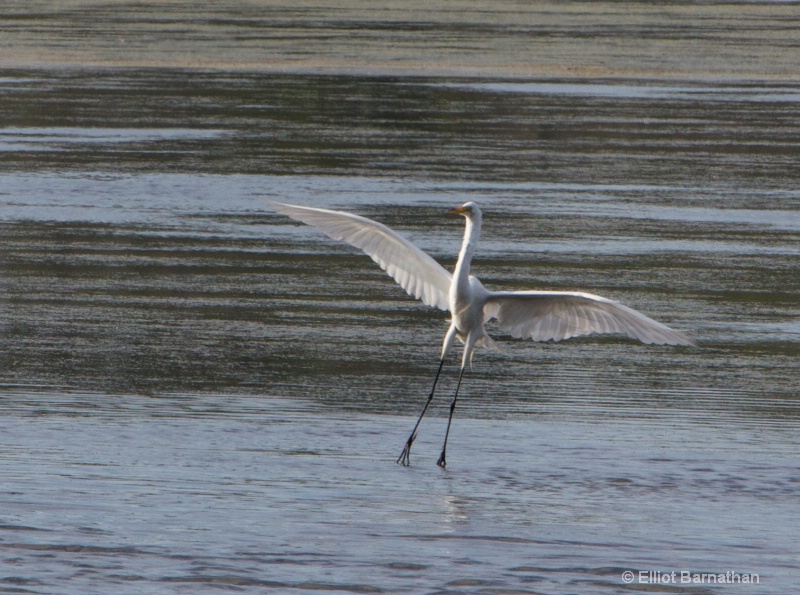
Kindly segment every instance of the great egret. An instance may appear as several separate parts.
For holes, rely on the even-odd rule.
[[[528,338],[538,341],[556,341],[593,333],[620,333],[648,344],[695,345],[682,334],[628,307],[597,295],[581,292],[535,291],[488,291],[470,272],[471,261],[478,242],[482,223],[482,212],[473,201],[448,211],[466,217],[466,226],[462,246],[452,275],[432,258],[409,241],[385,225],[351,213],[269,201],[274,210],[291,218],[316,227],[333,239],[342,240],[364,251],[404,289],[425,304],[451,313],[451,322],[443,342],[440,361],[429,396],[397,461],[405,466],[410,465],[410,451],[420,423],[433,397],[444,362],[456,337],[464,344],[459,377],[454,397],[451,403],[443,447],[437,463],[443,469],[446,465],[446,446],[463,374],[476,346],[496,348],[495,343],[486,333],[483,323],[496,318],[500,327],[516,338]]]

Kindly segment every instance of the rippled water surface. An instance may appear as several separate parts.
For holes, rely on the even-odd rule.
[[[0,331],[0,591],[30,593],[316,592],[391,593],[792,593],[798,572],[800,281],[800,89],[794,3],[563,3],[403,6],[296,4],[292,10],[263,3],[217,3],[191,12],[183,3],[92,5],[66,1],[0,8]],[[429,391],[447,318],[410,299],[363,254],[270,211],[265,199],[347,209],[397,228],[449,268],[457,255],[463,224],[445,211],[470,199],[480,203],[486,220],[473,270],[489,288],[583,289],[619,300],[691,335],[697,348],[640,345],[615,336],[536,345],[490,330],[508,353],[479,352],[465,378],[449,442],[447,471],[436,468],[459,359],[453,356],[413,451],[410,469],[393,464]],[[681,584],[681,573],[758,577],[758,585]],[[678,574],[672,583],[646,573]]]

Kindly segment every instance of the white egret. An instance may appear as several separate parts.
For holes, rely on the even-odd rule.
[[[347,242],[365,252],[405,290],[425,304],[451,313],[450,326],[444,338],[440,361],[430,394],[397,462],[407,466],[410,462],[410,451],[420,423],[433,397],[444,362],[456,338],[464,345],[459,378],[451,405],[443,447],[437,463],[443,469],[446,465],[446,449],[450,428],[465,367],[470,363],[476,346],[496,348],[494,341],[487,334],[483,323],[496,318],[500,327],[516,338],[528,338],[538,341],[556,341],[594,333],[619,333],[648,344],[694,345],[686,336],[624,305],[590,293],[549,291],[489,291],[470,272],[470,266],[479,238],[482,222],[481,210],[471,201],[448,212],[464,216],[466,220],[465,234],[454,272],[450,273],[427,254],[387,226],[354,214],[338,211],[270,202],[276,211],[291,218],[316,227],[333,239]]]

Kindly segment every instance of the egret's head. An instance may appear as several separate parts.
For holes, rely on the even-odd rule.
[[[459,214],[471,219],[480,217],[481,212],[477,205],[473,202],[468,202],[460,206],[449,210],[449,214]]]

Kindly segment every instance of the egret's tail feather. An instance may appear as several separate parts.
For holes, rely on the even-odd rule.
[[[505,354],[507,353],[503,348],[488,335],[484,334],[476,343],[477,346]]]

